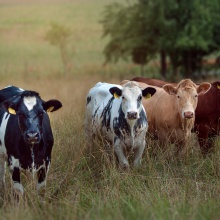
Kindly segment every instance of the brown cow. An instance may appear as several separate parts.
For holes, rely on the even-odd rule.
[[[200,147],[202,154],[205,155],[213,149],[213,146],[215,138],[219,134],[220,126],[219,128],[220,110],[220,81],[216,81],[212,83],[211,82],[211,87],[209,91],[203,95],[198,97],[198,102],[197,107],[195,113],[195,123],[194,130],[197,134]],[[156,86],[161,87],[166,84],[168,83],[162,80],[139,77],[136,77],[131,80],[135,81],[147,83],[147,84]],[[175,83],[171,84],[175,85]]]
[[[178,146],[177,150],[179,154],[184,155],[186,150],[187,143],[191,135],[191,131],[194,125],[195,115],[195,110],[197,105],[198,99],[198,95],[203,94],[210,89],[211,85],[208,83],[203,83],[198,86],[189,79],[186,79],[179,82],[176,87],[170,84],[163,85],[163,88],[155,87],[157,91],[151,99],[147,100],[143,100],[143,104],[147,113],[148,117],[149,125],[149,133],[153,135],[159,139],[160,145],[165,145],[169,143],[172,143]],[[148,86],[144,83],[137,82],[141,88],[145,88]]]

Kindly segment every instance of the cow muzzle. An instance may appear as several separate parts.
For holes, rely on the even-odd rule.
[[[130,120],[134,120],[138,118],[138,116],[137,112],[131,111],[132,112],[127,112],[127,118]]]
[[[194,117],[194,113],[191,111],[185,111],[184,114],[184,118],[186,119],[190,119]]]
[[[26,139],[29,144],[35,144],[39,143],[40,139],[40,136],[38,132],[29,132],[27,133],[26,134]]]

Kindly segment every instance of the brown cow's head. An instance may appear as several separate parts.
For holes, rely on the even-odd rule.
[[[175,95],[176,97],[175,99],[181,115],[183,119],[189,119],[194,118],[195,114],[195,110],[198,102],[198,96],[204,94],[210,89],[211,85],[210,83],[202,83],[199,85],[194,84],[190,79],[186,79],[181,81],[180,81],[176,87],[172,85],[168,84],[164,85],[163,88],[167,93],[171,95]]]

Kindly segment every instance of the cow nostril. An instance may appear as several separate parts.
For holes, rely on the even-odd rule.
[[[193,118],[194,114],[194,113],[190,111],[186,111],[185,113],[184,111],[184,118]]]
[[[39,134],[36,132],[37,133],[29,132],[31,133],[27,133],[27,137],[28,141],[32,142],[36,142],[39,138]]]
[[[137,112],[128,112],[127,115],[128,119],[136,119],[137,117]]]

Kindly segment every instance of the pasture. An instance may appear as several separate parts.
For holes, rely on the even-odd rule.
[[[1,219],[219,219],[220,215],[219,199],[220,195],[220,153],[219,148],[220,142],[216,141],[215,152],[206,158],[202,157],[195,137],[191,140],[186,159],[172,158],[172,146],[167,146],[168,150],[164,152],[158,149],[157,142],[148,142],[143,157],[142,165],[137,169],[132,169],[127,172],[120,170],[115,163],[110,162],[103,151],[102,140],[96,140],[93,148],[90,153],[85,145],[84,134],[84,122],[85,98],[88,91],[96,82],[101,81],[118,83],[123,79],[129,79],[138,75],[140,68],[125,62],[103,66],[104,59],[102,51],[107,39],[102,39],[102,28],[99,22],[105,5],[112,2],[111,0],[43,0],[34,1],[20,0],[0,0],[0,88],[10,85],[37,91],[45,101],[55,97],[62,102],[64,108],[50,115],[55,142],[52,155],[52,162],[47,181],[47,190],[43,203],[38,197],[35,191],[35,184],[29,175],[22,174],[22,180],[25,189],[24,198],[17,203],[13,203],[10,176],[8,170],[6,176],[6,196],[4,205],[0,210]],[[68,48],[72,58],[69,67],[69,73],[64,75],[59,49],[49,44],[45,39],[45,35],[50,27],[51,22],[56,22],[71,28],[73,32]],[[155,76],[153,70],[149,67],[149,77]]]

